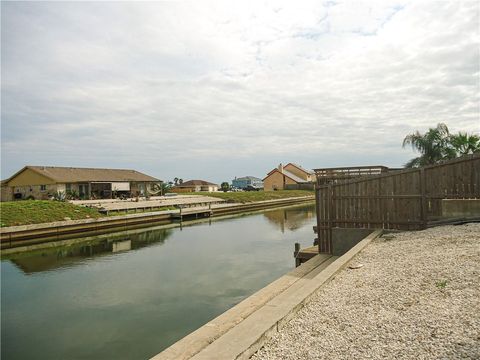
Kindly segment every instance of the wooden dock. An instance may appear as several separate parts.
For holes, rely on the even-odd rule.
[[[109,199],[92,200],[74,201],[70,201],[71,203],[88,207],[98,208],[99,212],[107,214],[118,212],[139,212],[158,211],[163,208],[165,209],[179,207],[183,208],[190,207],[196,208],[199,207],[206,207],[215,204],[215,205],[225,203],[225,200],[214,197],[199,195],[188,196],[184,195],[178,195],[180,196],[168,197],[155,197],[138,201],[134,201],[134,199],[127,200]]]
[[[302,249],[300,249],[300,245],[299,243],[295,243],[295,249],[294,253],[295,263],[296,267],[300,266],[303,263],[309,260],[319,254],[319,248],[317,245],[309,247]]]
[[[180,208],[179,212],[177,213],[173,213],[172,215],[172,219],[183,221],[184,217],[189,219],[193,218],[197,219],[200,218],[211,217],[213,212],[211,208],[211,206],[207,207],[198,207],[184,208]]]

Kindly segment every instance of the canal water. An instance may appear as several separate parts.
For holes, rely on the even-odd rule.
[[[1,359],[145,359],[151,357],[284,274],[294,268],[293,250],[295,241],[311,247],[314,237],[312,227],[315,221],[314,205],[305,205],[225,219],[212,220],[180,228],[156,228],[142,229],[135,233],[116,233],[74,246],[55,248],[1,259]]]

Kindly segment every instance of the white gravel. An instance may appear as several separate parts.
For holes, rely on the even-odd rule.
[[[447,226],[432,228],[424,231],[399,233],[375,240],[351,262],[365,265],[357,269],[345,269],[317,293],[309,304],[263,347],[254,355],[254,359],[480,359],[480,224],[469,224],[458,226]]]

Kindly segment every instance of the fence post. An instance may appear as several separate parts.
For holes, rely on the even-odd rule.
[[[319,254],[321,251],[321,242],[322,240],[320,235],[321,235],[320,219],[321,217],[320,190],[317,182],[315,186],[315,196],[316,208],[317,228],[317,236],[318,242],[317,240],[318,249]]]
[[[332,184],[329,184],[328,187],[328,220],[327,239],[328,237],[327,246],[327,250],[326,252],[331,254],[332,252],[332,232],[334,213],[334,203],[333,194],[334,188]]]
[[[425,170],[423,166],[421,169],[420,167],[420,179],[421,199],[421,217],[422,225],[423,229],[426,229],[427,225],[427,213],[426,192],[426,185]]]

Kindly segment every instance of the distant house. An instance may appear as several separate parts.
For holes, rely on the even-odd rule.
[[[286,189],[288,185],[298,185],[305,184],[306,189],[309,185],[314,183],[315,176],[313,171],[307,170],[296,164],[290,163],[285,166],[281,164],[276,168],[269,172],[263,180],[264,184],[264,191],[281,190]],[[311,187],[313,188],[313,184]]]
[[[8,201],[18,199],[47,199],[58,193],[74,194],[80,198],[110,198],[116,194],[123,194],[127,196],[146,195],[153,195],[159,192],[161,180],[134,170],[118,169],[84,168],[38,166],[26,166],[7,179],[2,181],[2,201]]]
[[[219,186],[216,184],[207,181],[201,180],[189,180],[173,187],[172,190],[174,192],[199,192],[203,191],[208,192],[214,192],[218,191]]]
[[[250,186],[260,189],[264,187],[262,179],[256,177],[250,176],[247,176],[243,177],[235,178],[232,182],[232,186],[242,189],[246,188]]]
[[[291,173],[308,182],[312,182],[315,181],[315,175],[314,171],[305,169],[299,165],[294,163],[288,163],[285,167],[284,165],[284,170],[285,170]]]

